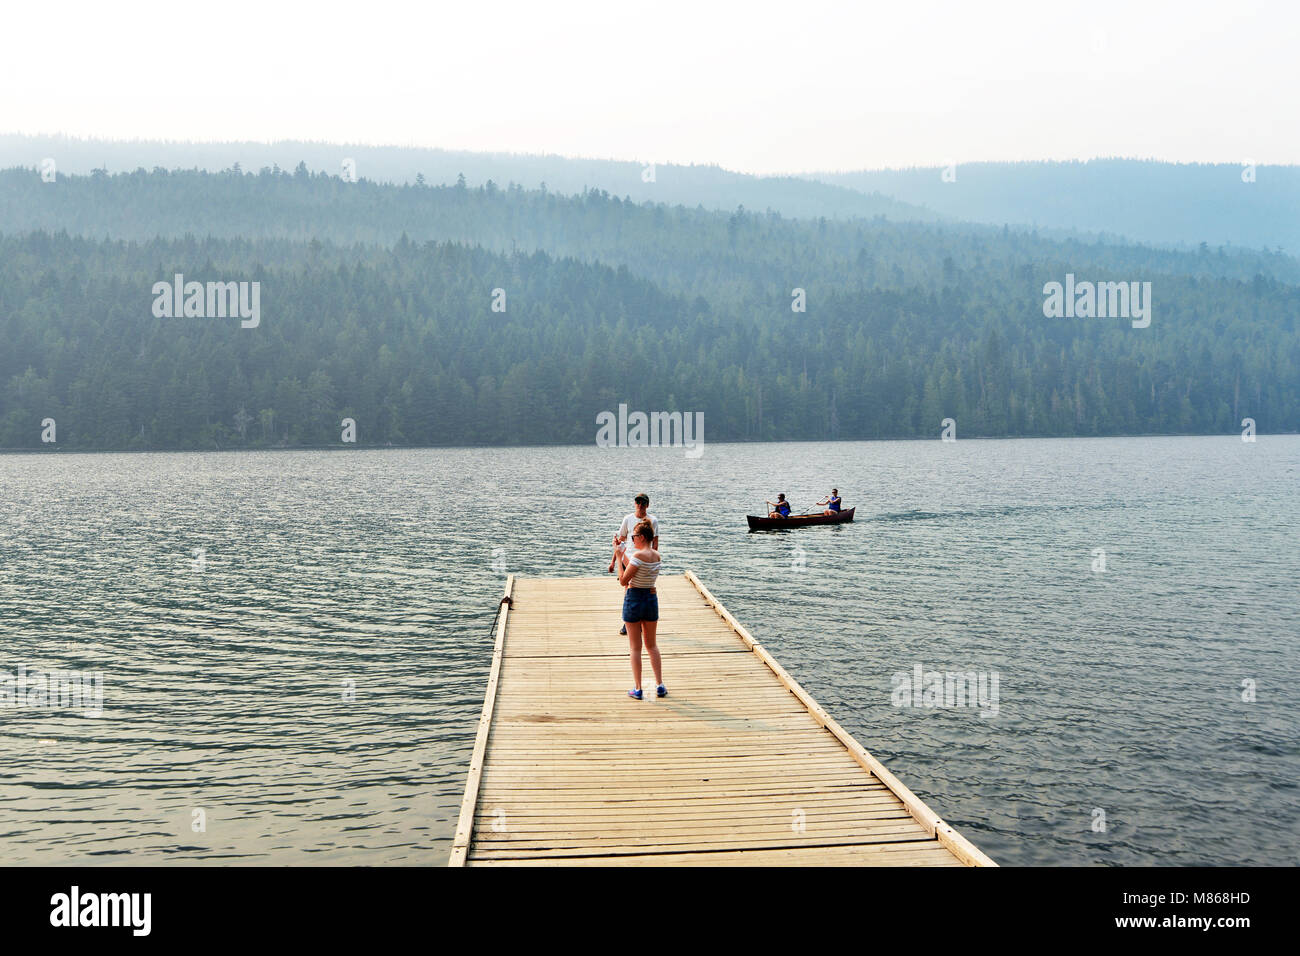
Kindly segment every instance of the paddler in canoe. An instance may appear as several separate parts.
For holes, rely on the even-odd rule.
[[[842,509],[842,501],[838,493],[838,489],[833,488],[829,496],[825,500],[817,502],[817,506],[827,506],[823,514],[827,516],[831,516],[839,513]]]
[[[791,513],[791,507],[784,493],[779,493],[777,502],[765,501],[766,504],[774,509],[769,514],[769,518],[788,518]]]

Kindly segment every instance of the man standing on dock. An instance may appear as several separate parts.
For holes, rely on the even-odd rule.
[[[626,550],[632,547],[631,539],[636,526],[642,521],[649,520],[654,530],[654,536],[650,547],[657,551],[659,546],[659,524],[656,516],[648,513],[649,497],[644,493],[638,493],[634,498],[634,512],[624,518],[614,538],[614,554],[609,567],[609,572],[621,576],[626,565],[625,554]],[[620,630],[620,634],[627,634],[625,624]]]

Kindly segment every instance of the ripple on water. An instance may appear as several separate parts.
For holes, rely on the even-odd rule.
[[[1297,859],[1300,803],[1295,713],[1300,680],[1296,471],[1300,439],[1271,437],[1252,446],[1223,439],[1144,439],[989,442],[924,442],[710,445],[701,460],[584,448],[267,453],[0,456],[0,665],[104,671],[104,714],[9,708],[0,733],[0,846],[11,863],[276,863],[441,864],[449,851],[490,658],[490,622],[504,574],[594,575],[608,559],[608,540],[636,490],[652,495],[668,571],[692,567],[820,702],[913,788],[999,862],[1014,864],[1280,863]],[[891,706],[892,675],[923,669],[999,673],[998,714]],[[742,513],[782,489],[802,506],[833,484],[859,509],[854,524],[782,534],[745,534]],[[1092,571],[1097,549],[1106,551],[1106,572]]]

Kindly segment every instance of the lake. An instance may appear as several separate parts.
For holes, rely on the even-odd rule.
[[[0,860],[20,864],[102,863],[443,864],[449,851],[491,657],[491,623],[506,575],[599,575],[608,564],[611,536],[639,490],[660,520],[665,574],[691,569],[839,722],[936,810],[1000,864],[1294,864],[1300,856],[1300,599],[1300,436],[1262,436],[1254,443],[1215,437],[708,444],[698,459],[673,449],[577,447],[106,454],[48,453],[0,455],[0,671],[102,673],[102,711],[0,705]],[[897,705],[896,676],[918,668],[997,676],[997,710]],[[743,516],[784,491],[801,510],[836,485],[858,515],[851,525],[748,534]],[[670,687],[672,646],[663,646]]]

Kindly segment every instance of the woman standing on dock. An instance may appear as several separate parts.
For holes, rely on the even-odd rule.
[[[668,695],[662,679],[661,657],[657,644],[658,601],[655,586],[660,567],[660,553],[651,546],[656,534],[650,520],[643,520],[634,529],[630,544],[625,553],[626,564],[618,579],[626,587],[623,614],[630,646],[630,657],[634,686],[627,695],[641,701],[642,642],[648,652],[657,685],[656,693],[659,698]]]

